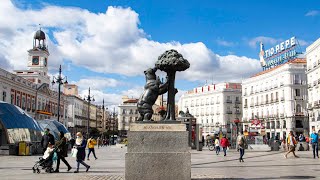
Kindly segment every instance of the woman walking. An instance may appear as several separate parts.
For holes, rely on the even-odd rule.
[[[220,144],[223,149],[224,155],[225,157],[226,155],[227,147],[229,146],[229,142],[227,138],[226,139],[226,135],[225,134],[221,140]]]
[[[216,150],[216,155],[219,155],[220,151],[220,142],[218,138],[216,138],[214,142]]]
[[[66,137],[65,139],[64,134],[61,130],[60,133],[60,140],[56,143],[56,147],[58,148],[57,154],[58,158],[57,159],[57,163],[56,168],[54,172],[59,172],[60,161],[61,159],[68,168],[67,172],[71,170],[71,166],[69,164],[65,159],[66,156],[67,158],[67,153],[68,149],[67,145],[66,141],[67,143]]]
[[[79,172],[79,168],[80,164],[84,165],[86,168],[86,173],[89,169],[91,167],[84,162],[85,158],[85,150],[87,143],[87,142],[84,138],[80,132],[79,132],[75,135],[77,135],[76,142],[75,140],[75,145],[78,151],[77,154],[76,158],[77,164],[77,168],[75,172],[74,170],[74,173],[78,173]]]

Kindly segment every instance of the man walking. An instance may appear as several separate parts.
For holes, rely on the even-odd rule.
[[[290,131],[289,135],[288,136],[286,141],[287,143],[288,151],[284,156],[286,159],[287,157],[287,155],[291,152],[293,153],[294,157],[298,158],[298,157],[295,153],[296,144],[297,144],[296,140],[294,136],[293,131]]]
[[[94,140],[92,136],[88,141],[88,145],[87,143],[88,149],[88,153],[87,160],[91,160],[89,158],[91,152],[92,152],[95,158],[95,160],[98,159],[96,156],[95,152],[94,147],[97,143],[95,139]]]
[[[55,144],[54,136],[51,134],[49,129],[47,127],[44,132],[44,135],[42,136],[41,145],[43,149],[43,151],[44,153],[47,148],[49,143],[53,145]]]
[[[311,138],[311,142],[313,150],[313,156],[315,159],[316,155],[318,159],[319,158],[318,153],[318,143],[319,137],[318,132],[317,134],[315,130],[313,130],[313,132],[310,137]]]

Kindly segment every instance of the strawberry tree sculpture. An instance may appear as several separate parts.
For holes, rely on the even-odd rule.
[[[175,75],[177,71],[184,71],[190,67],[190,62],[189,64],[188,60],[184,59],[182,55],[175,50],[171,49],[173,50],[168,50],[163,53],[163,54],[159,56],[157,61],[154,66],[158,69],[163,71],[167,73],[168,83],[168,87],[167,108],[167,112],[166,116],[165,121],[174,121],[175,119],[175,94],[177,93],[177,89],[175,87]]]

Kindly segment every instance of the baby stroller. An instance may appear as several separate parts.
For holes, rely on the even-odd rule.
[[[53,167],[53,160],[54,162],[57,158],[57,153],[56,155],[57,148],[54,148],[52,152],[51,151],[49,155],[45,160],[43,157],[39,157],[39,161],[36,161],[36,162],[32,169],[34,174],[35,173],[37,172],[39,175],[40,171],[39,167],[46,170],[45,171],[45,172],[50,173],[52,173],[54,171],[52,165]]]

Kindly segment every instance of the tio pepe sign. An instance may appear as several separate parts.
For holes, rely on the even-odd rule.
[[[262,42],[260,44],[260,52],[259,54],[261,66],[262,66],[264,70],[269,69],[284,63],[291,59],[295,58],[298,54],[296,50],[297,48],[297,42],[296,37],[290,37],[292,38],[286,40],[267,50],[264,49],[264,46]]]

